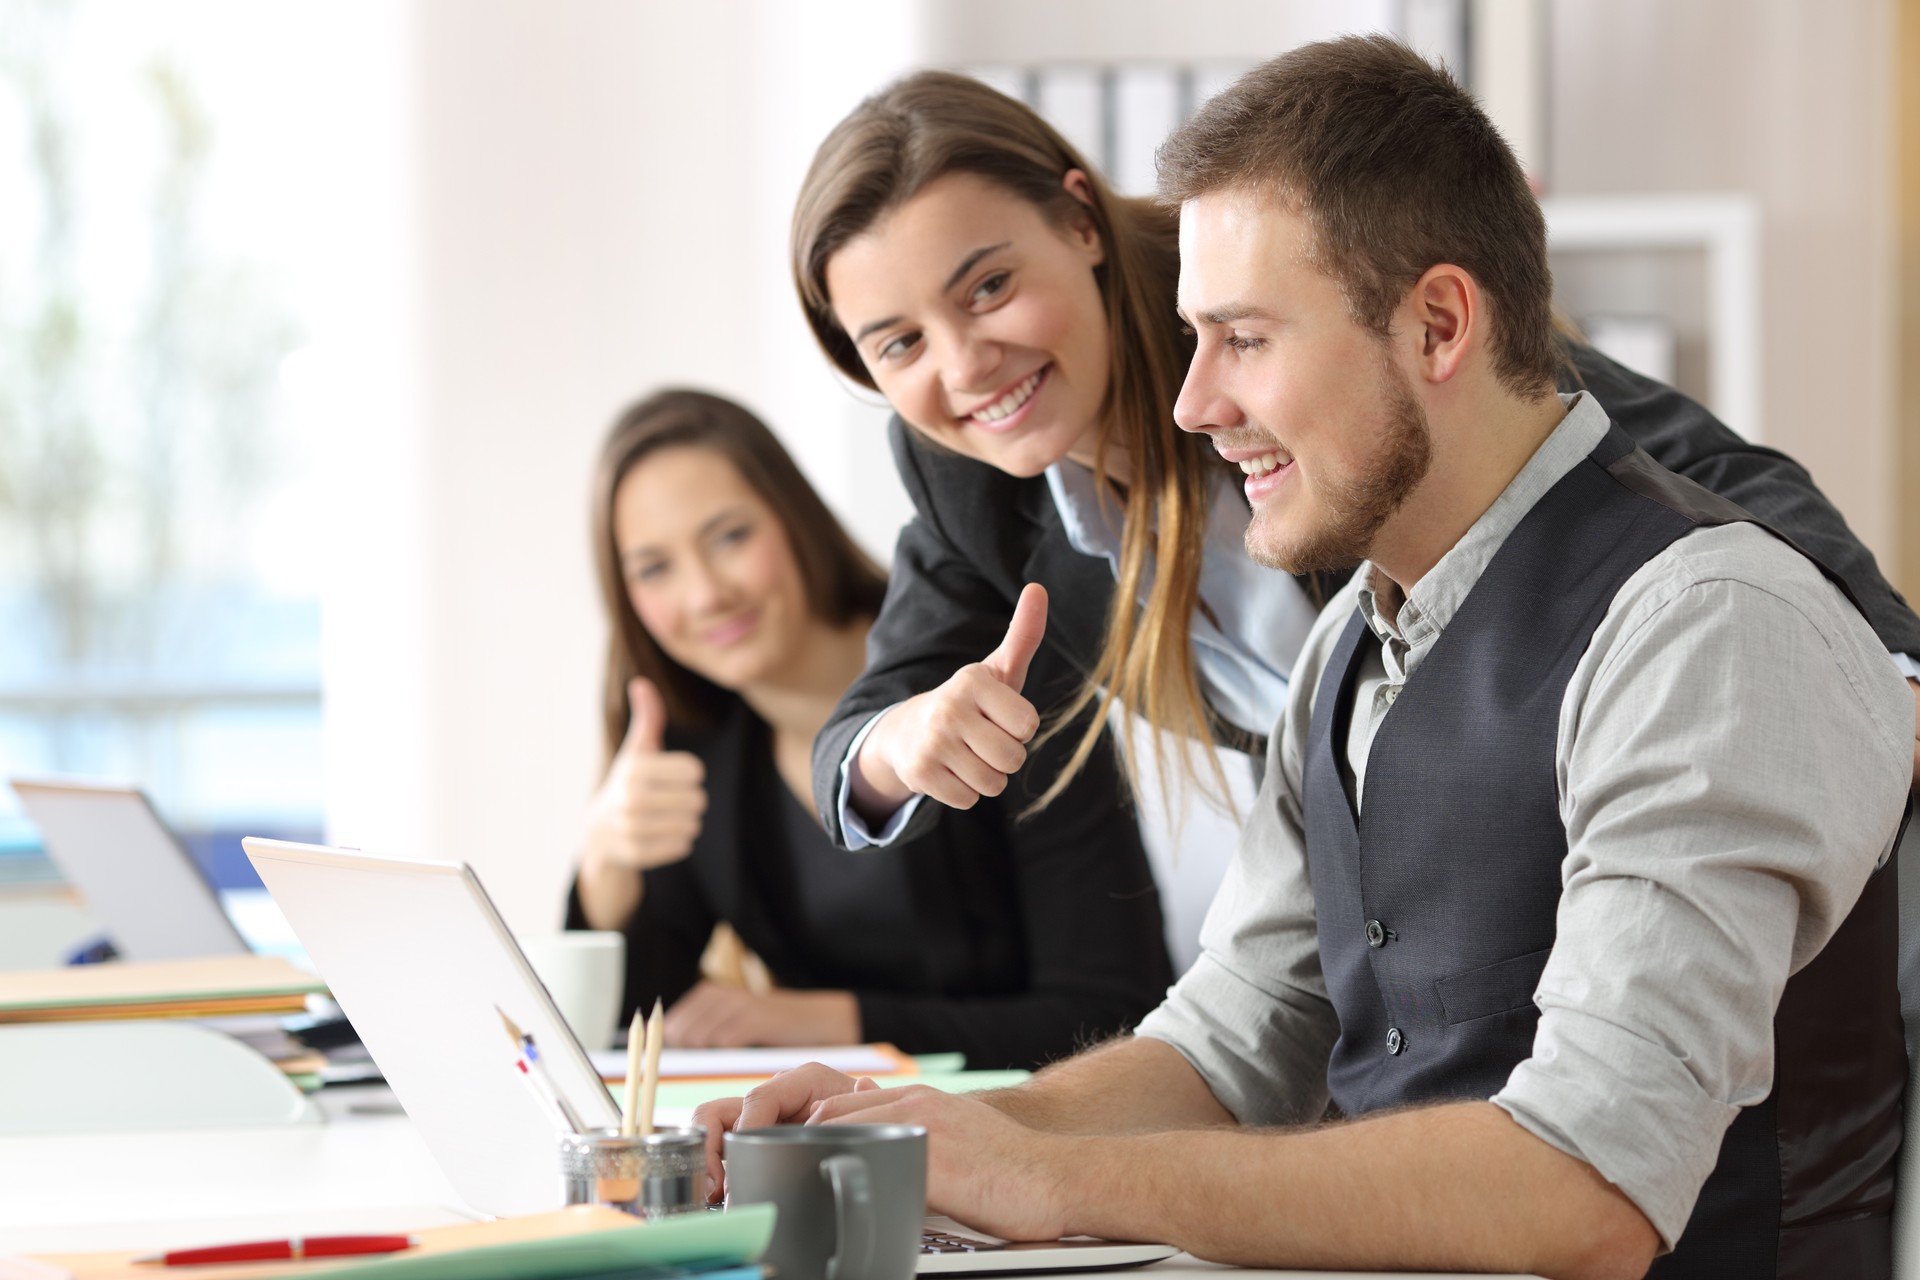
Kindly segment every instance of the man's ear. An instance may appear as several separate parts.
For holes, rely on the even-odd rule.
[[[1486,345],[1486,317],[1481,290],[1466,269],[1443,263],[1429,268],[1412,287],[1403,306],[1403,331],[1417,340],[1412,353],[1417,373],[1431,383],[1445,383],[1458,373],[1470,353]]]

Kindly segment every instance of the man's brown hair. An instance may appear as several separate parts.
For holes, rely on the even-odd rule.
[[[1313,232],[1313,262],[1339,284],[1355,322],[1385,336],[1396,306],[1427,268],[1446,262],[1469,271],[1490,303],[1492,368],[1507,390],[1532,399],[1549,393],[1561,359],[1554,338],[1544,219],[1513,152],[1481,109],[1449,74],[1390,37],[1353,36],[1301,46],[1257,67],[1210,101],[1164,143],[1157,156],[1161,195],[1176,204],[1216,191],[1239,189],[1277,200],[1306,219]]]

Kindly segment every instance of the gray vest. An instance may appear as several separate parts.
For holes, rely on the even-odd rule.
[[[1743,509],[1659,467],[1617,427],[1520,521],[1381,723],[1368,755],[1364,813],[1357,821],[1342,761],[1362,645],[1376,642],[1356,612],[1324,671],[1311,723],[1304,777],[1308,856],[1324,971],[1341,1030],[1328,1067],[1332,1099],[1346,1115],[1450,1099],[1488,1099],[1530,1053],[1539,1013],[1531,1001],[1553,943],[1566,838],[1558,807],[1554,749],[1565,686],[1622,584],[1645,563],[1695,527],[1753,520]],[[1907,1064],[1896,987],[1897,900],[1890,860],[1821,954],[1790,980],[1775,1019],[1776,1074],[1771,1096],[1737,1116],[1679,1245],[1648,1274],[1660,1277],[1885,1277],[1891,1272],[1891,1206]]]

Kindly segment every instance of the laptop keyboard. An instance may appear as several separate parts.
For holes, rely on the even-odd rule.
[[[1003,1245],[994,1242],[923,1229],[920,1253],[927,1254],[970,1253],[992,1251],[1002,1249]]]

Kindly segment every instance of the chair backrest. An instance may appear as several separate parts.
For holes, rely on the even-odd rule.
[[[6,1062],[7,1087],[0,1091],[0,1136],[322,1123],[323,1115],[280,1070],[255,1050],[226,1035],[184,1021],[136,1021],[0,1025],[0,1061]]]

